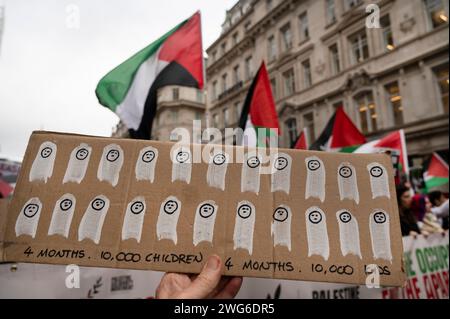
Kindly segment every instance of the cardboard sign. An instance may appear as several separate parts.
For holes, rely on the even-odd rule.
[[[404,284],[405,276],[402,265],[403,252],[391,161],[385,154],[364,155],[282,150],[268,156],[251,149],[205,145],[180,145],[171,143],[91,137],[35,131],[31,137],[13,198],[8,210],[1,260],[8,261],[152,270],[177,272],[198,273],[210,254],[218,254],[224,262],[223,273],[229,275],[330,282],[365,284],[369,275],[377,274],[382,285],[397,286]],[[208,160],[198,161],[198,151],[207,153]],[[243,153],[241,162],[234,153]]]

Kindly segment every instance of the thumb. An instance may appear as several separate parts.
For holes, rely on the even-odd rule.
[[[211,255],[207,261],[201,272],[197,277],[183,293],[183,298],[190,299],[198,299],[207,298],[215,289],[219,283],[221,276],[221,259],[216,255]]]

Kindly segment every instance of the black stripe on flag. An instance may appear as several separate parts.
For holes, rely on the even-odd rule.
[[[198,83],[192,75],[182,66],[176,62],[172,62],[161,71],[153,83],[150,89],[145,103],[143,116],[138,130],[129,130],[131,138],[149,140],[152,136],[153,123],[157,109],[157,93],[160,88],[170,85],[177,85],[187,87],[193,87],[198,88]]]
[[[336,115],[336,111],[328,123],[324,130],[316,141],[311,145],[310,150],[323,151],[331,136],[333,131]]]

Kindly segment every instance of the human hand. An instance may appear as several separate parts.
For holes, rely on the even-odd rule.
[[[204,299],[208,298],[223,299],[227,299],[234,298],[237,294],[242,284],[242,277],[229,277],[221,276],[221,269],[222,269],[220,257],[212,254],[208,259],[200,274],[196,275],[192,275],[179,273],[166,273],[163,277],[156,291],[156,299]]]

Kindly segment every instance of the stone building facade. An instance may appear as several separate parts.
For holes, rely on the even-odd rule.
[[[449,13],[448,0],[240,0],[227,12],[221,36],[207,49],[207,114],[210,125],[221,129],[236,126],[247,91],[254,75],[263,59],[268,68],[282,131],[280,146],[290,147],[302,129],[307,128],[311,143],[319,135],[338,106],[343,106],[346,112],[369,140],[381,137],[391,131],[404,128],[411,162],[420,165],[423,158],[436,150],[448,156],[449,106],[449,75],[448,70],[449,30],[448,21]]]

